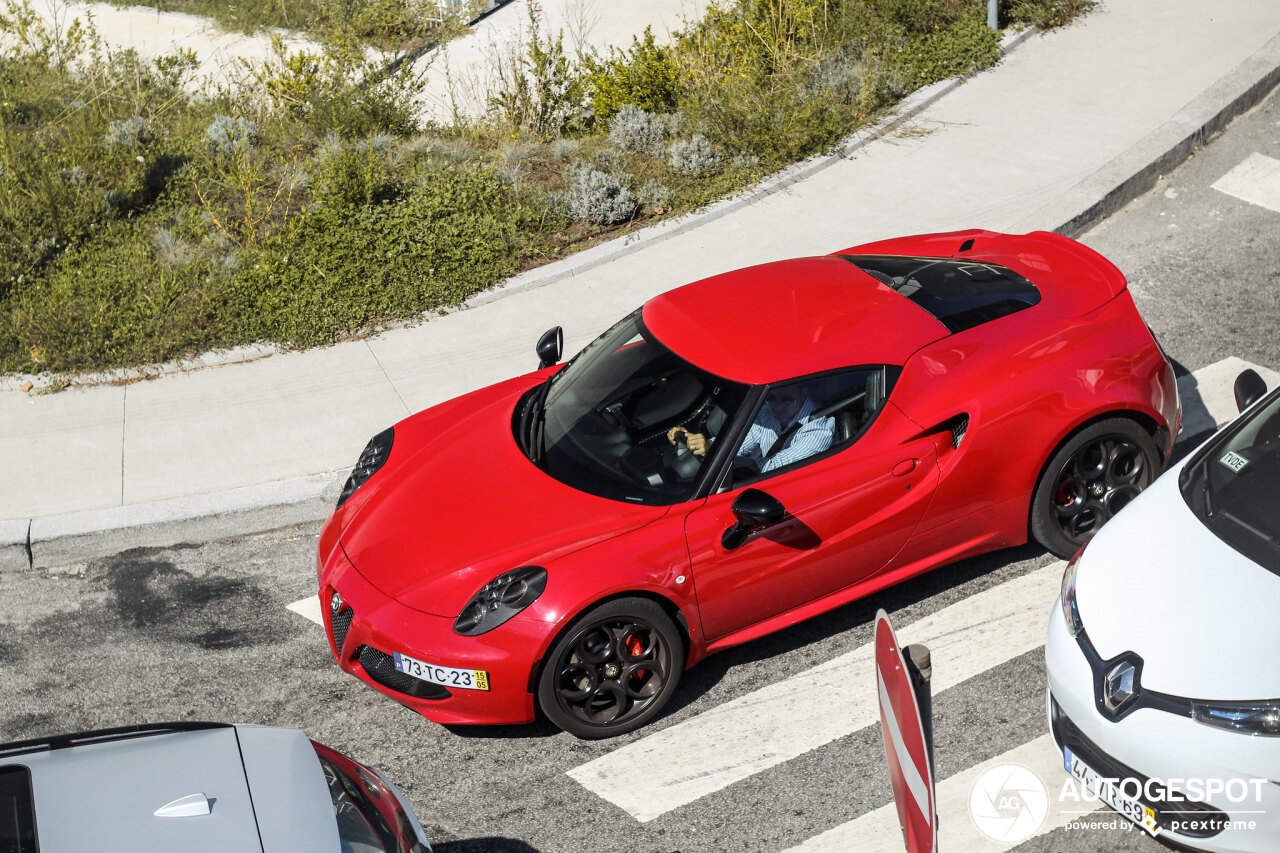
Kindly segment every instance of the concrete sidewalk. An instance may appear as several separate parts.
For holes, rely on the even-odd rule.
[[[1040,228],[1076,232],[1147,188],[1226,121],[1254,104],[1280,80],[1280,5],[1271,0],[1165,0],[1157,9],[1142,0],[1105,0],[1100,9],[1068,29],[1024,40],[998,67],[962,83],[939,84],[911,99],[908,124],[879,138],[860,137],[845,154],[801,164],[756,193],[721,203],[700,214],[652,228],[626,243],[615,241],[523,275],[459,311],[365,341],[164,376],[151,381],[28,397],[10,381],[0,391],[0,450],[8,463],[8,485],[0,501],[0,566],[56,566],[105,549],[235,531],[294,518],[321,518],[367,438],[413,411],[534,367],[533,341],[551,325],[563,325],[570,354],[647,297],[707,275],[755,263],[834,250],[890,235],[974,227],[1017,232]],[[217,514],[249,510],[228,520]]]

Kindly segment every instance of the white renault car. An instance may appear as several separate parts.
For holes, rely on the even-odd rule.
[[[431,848],[415,815],[401,793],[381,774],[313,741],[296,729],[210,723],[173,723],[112,729],[0,745],[0,851],[11,853],[64,853],[134,851],[209,853],[430,853]]]
[[[1268,394],[1259,375],[1248,370],[1236,380],[1236,400],[1242,414],[1166,473],[1114,518],[1069,563],[1049,626],[1046,650],[1050,726],[1069,773],[1123,815],[1166,839],[1203,851],[1280,851],[1280,387]]]

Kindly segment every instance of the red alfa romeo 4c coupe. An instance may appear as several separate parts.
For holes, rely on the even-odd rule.
[[[825,256],[770,263],[708,278],[651,299],[562,365],[558,327],[537,346],[543,368],[417,413],[371,439],[320,536],[318,583],[332,649],[341,668],[440,724],[531,722],[538,712],[579,738],[607,738],[653,720],[674,693],[683,670],[718,650],[762,636],[944,564],[1034,538],[1055,554],[1069,556],[1162,470],[1177,433],[1181,411],[1172,368],[1140,317],[1120,270],[1086,246],[1049,232],[1016,236],[970,231],[886,240]]]

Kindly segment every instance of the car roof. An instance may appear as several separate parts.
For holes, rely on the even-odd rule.
[[[919,348],[948,335],[948,329],[926,311],[840,257],[823,256],[774,262],[717,275],[676,289],[649,300],[643,307],[643,320],[650,332],[675,353],[712,374],[737,382],[761,384],[858,364],[902,364]]]
[[[337,851],[339,842],[326,782],[310,740],[298,730],[248,726],[210,726],[179,731],[158,726],[155,730],[118,736],[73,736],[49,740],[50,748],[0,749],[0,766],[21,765],[29,770],[39,846],[42,851],[80,850],[113,851],[159,850],[208,851]],[[180,801],[194,803],[200,814],[164,817],[155,813]]]

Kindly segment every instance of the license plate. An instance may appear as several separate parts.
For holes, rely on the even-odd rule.
[[[483,670],[462,669],[435,665],[423,662],[398,652],[393,652],[394,665],[397,670],[418,679],[449,687],[472,690],[490,691],[488,672]]]
[[[1154,835],[1158,830],[1154,810],[1140,801],[1123,793],[1113,781],[1101,776],[1068,748],[1064,747],[1064,766],[1069,773],[1096,794],[1101,800],[1123,816]]]

